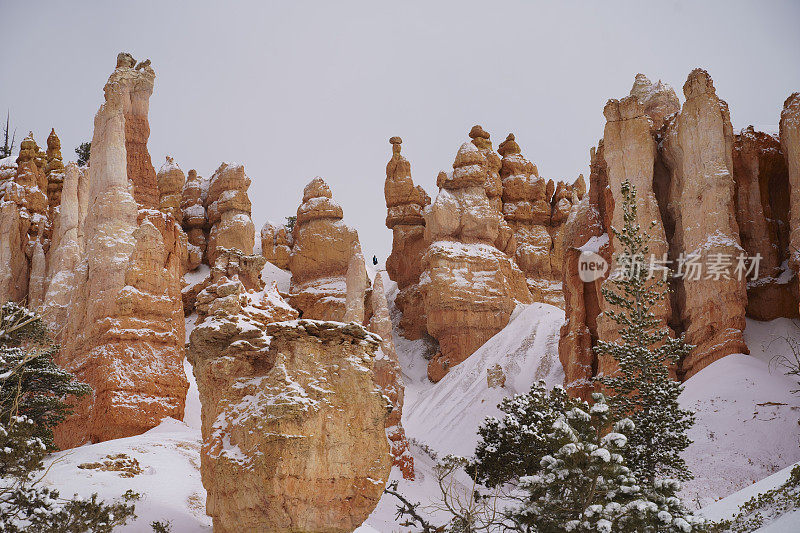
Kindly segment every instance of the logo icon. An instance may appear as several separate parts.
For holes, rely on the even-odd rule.
[[[596,253],[589,251],[582,251],[579,257],[578,264],[578,273],[581,280],[587,283],[592,282],[604,276],[608,269],[608,264],[601,256]]]

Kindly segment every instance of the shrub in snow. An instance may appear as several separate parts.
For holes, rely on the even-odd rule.
[[[740,506],[739,511],[732,519],[715,524],[714,531],[740,533],[754,531],[786,513],[800,509],[800,464],[792,468],[789,479],[782,485],[776,488],[757,495]]]
[[[66,395],[79,396],[87,394],[92,390],[86,385],[73,381],[73,376],[57,367],[52,359],[58,348],[48,340],[46,326],[38,315],[14,303],[6,303],[0,309],[0,531],[5,533],[28,532],[69,533],[88,532],[108,532],[135,516],[133,503],[139,496],[129,491],[119,501],[109,505],[97,500],[96,494],[87,499],[76,498],[62,499],[57,491],[39,486],[46,455],[54,449],[52,428],[71,413],[65,401]]]

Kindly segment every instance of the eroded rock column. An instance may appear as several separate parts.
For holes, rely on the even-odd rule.
[[[205,290],[218,296],[205,308],[206,318],[192,331],[189,352],[201,397],[203,443],[200,472],[207,491],[207,511],[214,519],[214,532],[299,531],[349,532],[359,526],[378,504],[392,465],[385,430],[388,405],[373,379],[372,365],[381,340],[359,325],[307,320],[279,321],[297,317],[297,313],[283,301],[274,288],[258,293],[245,291],[238,280],[223,277]]]
[[[386,167],[385,198],[388,211],[385,225],[392,230],[393,238],[392,251],[386,262],[386,268],[389,278],[398,284],[398,293],[394,302],[402,313],[400,324],[403,336],[410,339],[417,339],[427,334],[424,304],[419,286],[419,281],[422,270],[422,257],[426,249],[424,210],[431,200],[422,187],[414,185],[409,161],[401,154],[402,141],[400,137],[392,137],[390,141],[393,153]]]
[[[787,163],[790,191],[790,215],[789,219],[790,233],[789,243],[790,249],[790,264],[796,274],[800,273],[800,93],[796,92],[787,98],[784,104],[780,120],[780,140],[783,153]]]
[[[147,61],[134,68],[130,55],[120,54],[117,67],[105,87],[105,102],[96,115],[89,178],[88,199],[84,224],[84,248],[81,262],[76,271],[62,350],[57,362],[95,390],[93,396],[77,405],[75,414],[56,429],[56,439],[61,448],[138,434],[155,426],[167,415],[181,420],[188,386],[183,369],[184,324],[180,293],[181,259],[180,227],[171,215],[157,211],[158,195],[154,169],[145,169],[146,135],[146,99],[151,93],[155,74]],[[128,116],[134,116],[134,124],[125,124]],[[79,218],[81,198],[79,181]],[[126,146],[137,153],[130,155]]]
[[[428,332],[439,341],[439,352],[429,361],[428,376],[432,381],[439,381],[450,368],[461,362],[506,325],[517,302],[528,303],[532,300],[523,275],[512,259],[495,247],[502,216],[490,203],[485,188],[487,176],[487,162],[485,157],[473,143],[464,143],[459,150],[454,163],[452,173],[441,172],[437,180],[440,190],[435,201],[425,213],[426,227],[426,239],[430,244],[421,262],[424,268],[420,283],[425,304]]]
[[[348,271],[353,264],[351,257],[356,249],[360,252],[357,232],[342,221],[343,215],[342,208],[334,201],[329,186],[320,178],[315,178],[305,187],[302,204],[298,207],[295,225],[294,244],[289,262],[289,266],[292,273],[291,288],[291,305],[302,312],[302,317],[323,320],[344,321],[346,312],[348,296]],[[347,318],[362,323],[364,319],[363,315],[358,319],[353,315]],[[358,295],[351,295],[351,303],[358,299]],[[351,274],[351,280],[358,282],[355,274]],[[362,290],[359,296],[363,302],[364,294]]]
[[[664,140],[664,155],[671,174],[669,210],[675,222],[674,246],[687,255],[696,253],[702,265],[709,265],[719,255],[736,258],[745,250],[741,247],[735,205],[735,188],[733,176],[733,135],[727,104],[717,96],[710,76],[703,69],[695,69],[689,76],[683,88],[686,100],[680,113],[667,125]],[[711,363],[731,353],[749,353],[742,335],[745,325],[745,308],[747,300],[745,281],[734,276],[729,279],[706,279],[706,271],[698,280],[685,276],[678,287],[678,300],[687,342],[697,346],[683,362],[682,369],[687,378]]]

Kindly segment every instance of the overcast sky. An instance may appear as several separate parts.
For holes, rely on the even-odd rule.
[[[130,52],[139,60],[150,57],[157,76],[150,107],[150,152],[157,171],[169,153],[187,173],[191,168],[208,177],[222,161],[241,161],[253,182],[250,193],[257,232],[266,219],[280,220],[296,211],[305,184],[316,176],[324,176],[344,210],[346,222],[358,228],[366,256],[384,259],[391,249],[391,233],[386,228],[383,190],[390,135],[400,135],[416,181],[434,197],[437,171],[450,168],[457,150],[473,124],[482,124],[496,144],[513,131],[525,154],[546,178],[574,180],[580,172],[588,175],[588,150],[602,136],[605,100],[627,95],[637,71],[672,84],[683,101],[681,88],[690,70],[700,65],[710,71],[719,95],[729,103],[734,126],[777,124],[784,99],[800,87],[800,2],[622,2],[559,2],[557,6],[534,2],[342,2],[51,2],[0,0],[0,112],[9,109],[18,140],[32,129],[40,146],[53,126],[61,137],[65,160],[75,158],[74,147],[92,137],[93,117],[103,99],[102,89],[121,50]]]

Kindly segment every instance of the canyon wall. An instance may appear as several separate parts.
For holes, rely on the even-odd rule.
[[[671,280],[672,297],[654,310],[658,319],[677,334],[683,334],[695,348],[674,370],[680,379],[687,379],[715,360],[733,353],[749,353],[743,335],[746,315],[762,320],[798,316],[797,275],[788,269],[791,226],[789,205],[792,157],[774,136],[748,128],[737,134],[733,133],[727,104],[717,96],[712,80],[706,71],[697,68],[690,74],[684,87],[685,102],[681,108],[673,89],[660,82],[653,84],[639,73],[628,97],[609,101],[605,107],[606,127],[598,148],[592,152],[590,192],[566,223],[564,244],[569,250],[562,270],[567,318],[562,330],[559,351],[566,375],[565,384],[570,392],[588,399],[593,388],[592,377],[615,372],[616,362],[597,360],[592,349],[598,340],[615,340],[615,325],[602,313],[607,307],[599,292],[609,272],[595,280],[583,281],[577,272],[581,252],[595,252],[612,265],[617,257],[611,227],[621,228],[621,183],[627,180],[637,187],[638,222],[649,235],[650,253],[680,274]],[[703,265],[699,276],[691,264]]]

